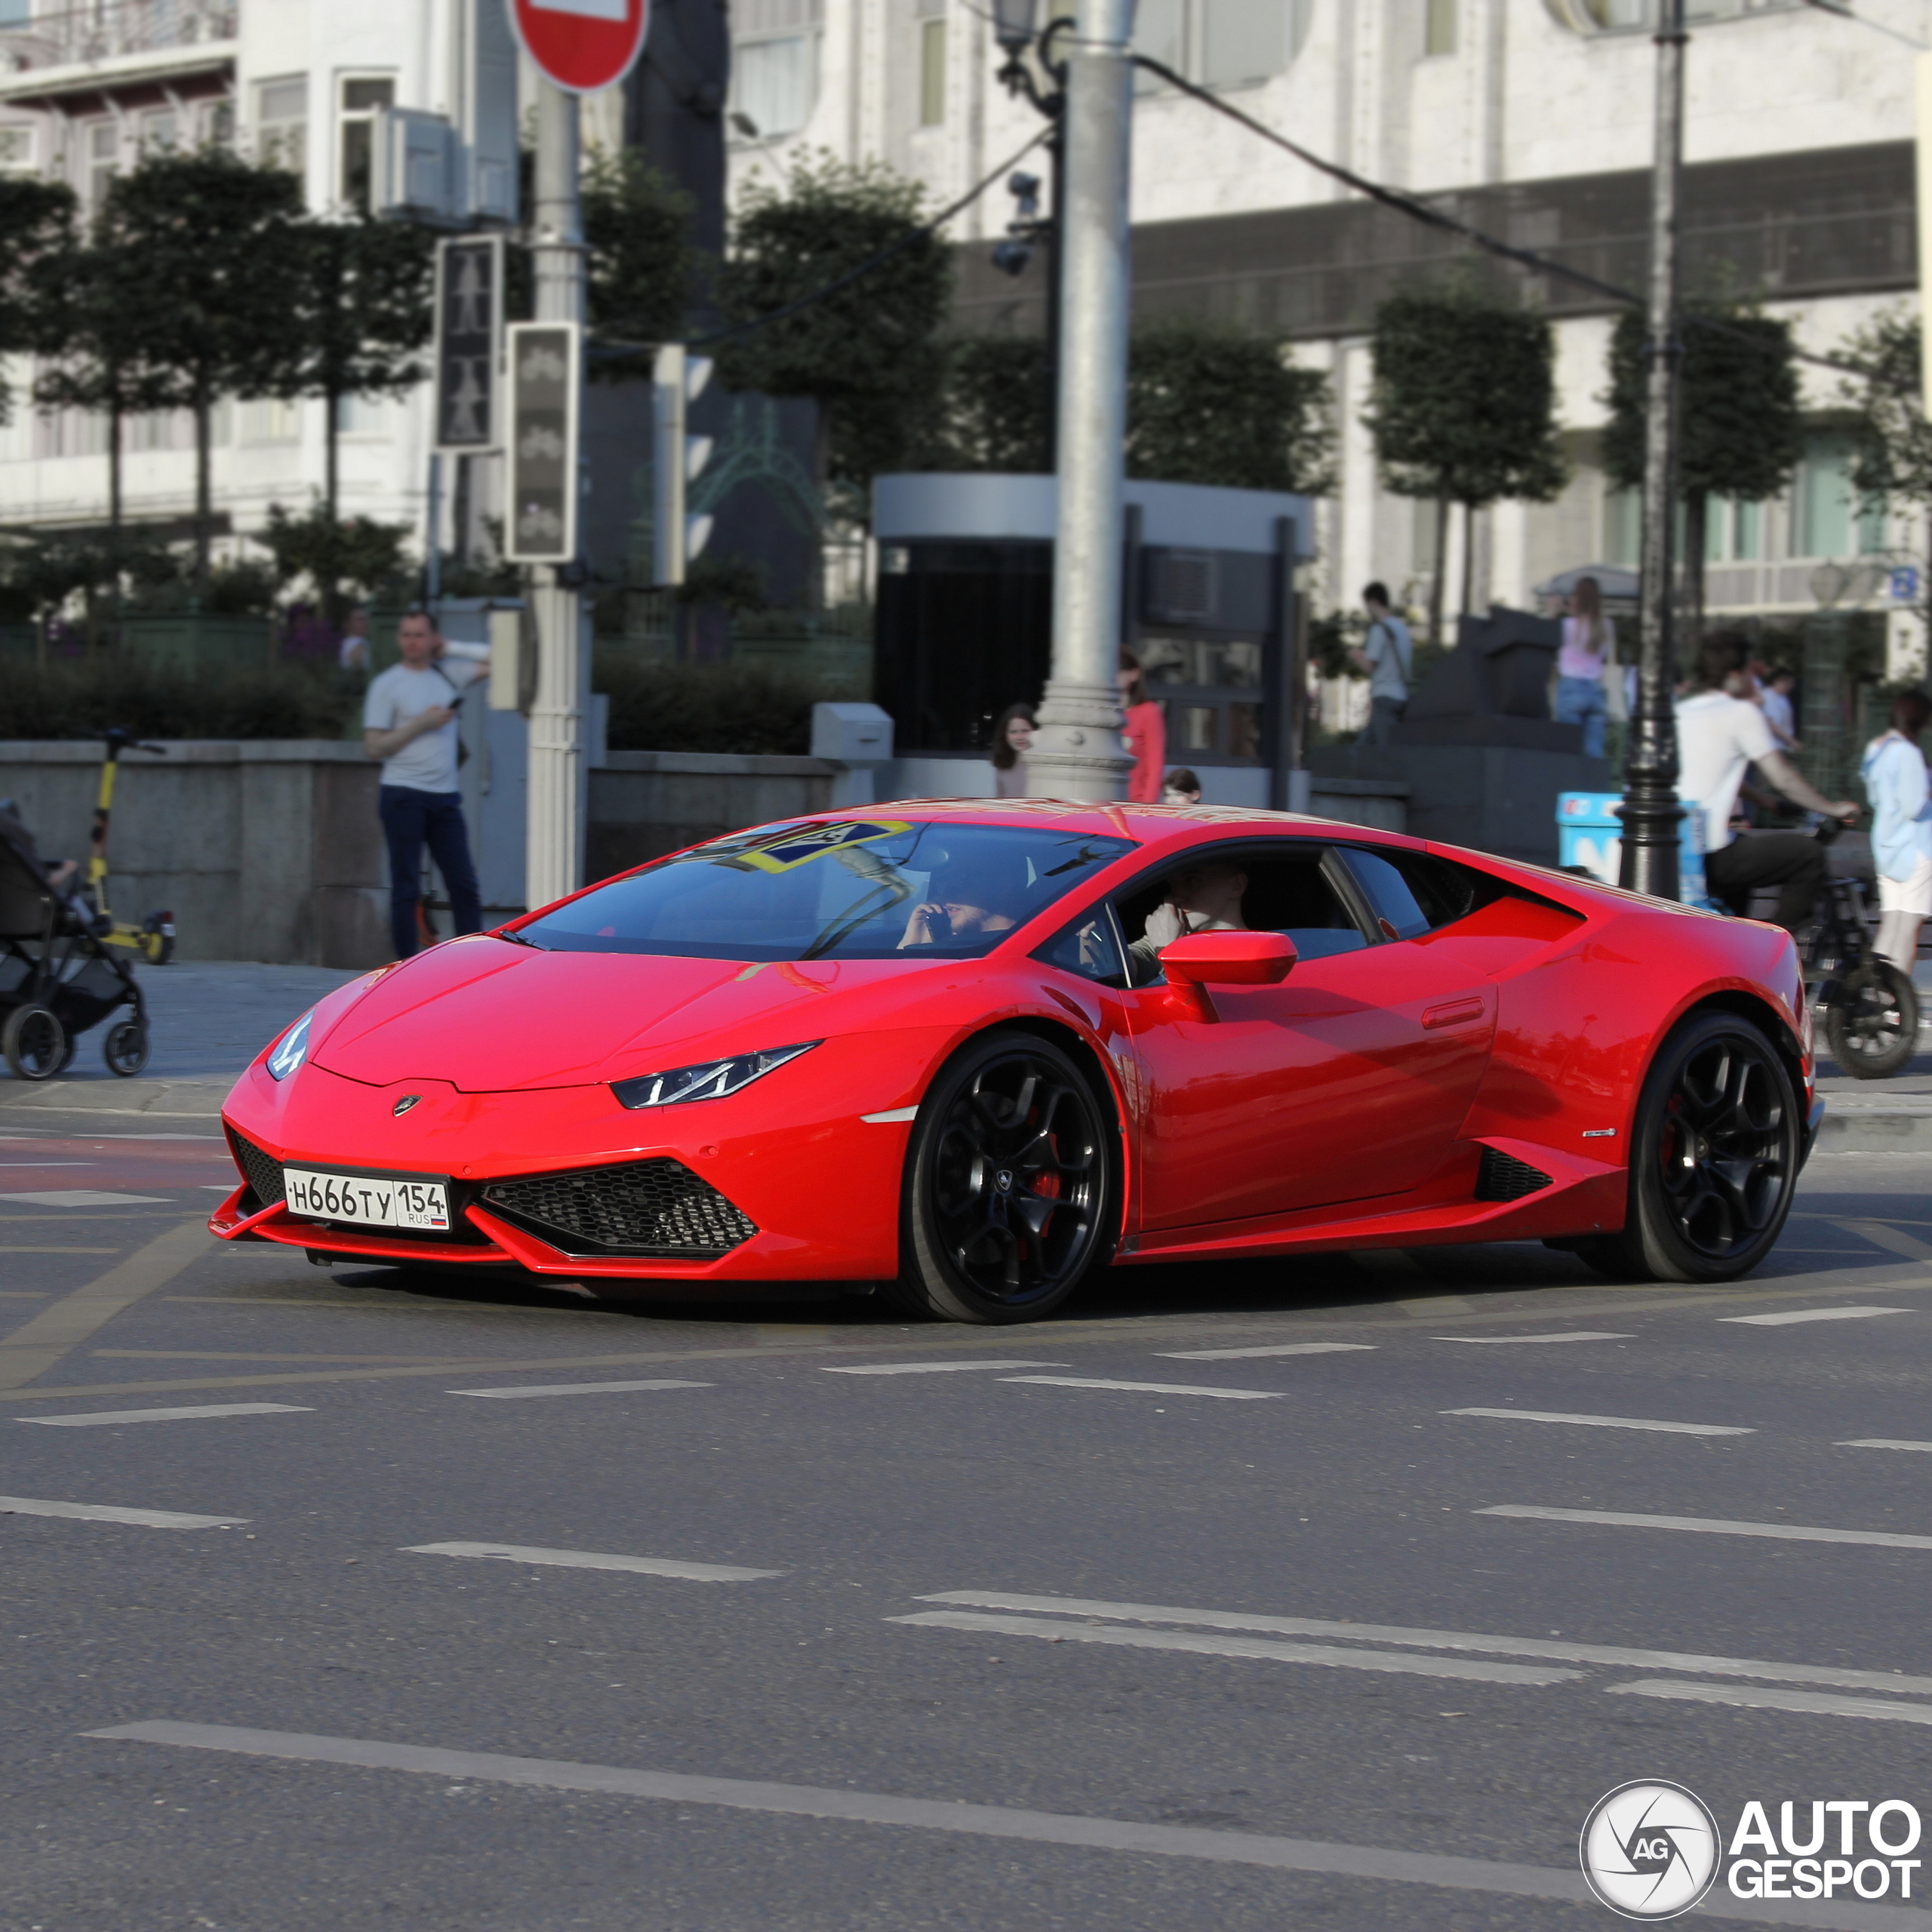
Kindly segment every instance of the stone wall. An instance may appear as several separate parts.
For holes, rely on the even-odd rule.
[[[807,757],[627,751],[607,752],[605,763],[590,772],[586,858],[589,877],[607,876],[694,842],[745,826],[830,808],[837,768],[827,761]]]

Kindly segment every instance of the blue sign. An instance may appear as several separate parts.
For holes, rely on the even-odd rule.
[[[1900,567],[1891,571],[1889,577],[1888,595],[1894,601],[1908,602],[1916,601],[1919,595],[1920,574],[1917,567]]]

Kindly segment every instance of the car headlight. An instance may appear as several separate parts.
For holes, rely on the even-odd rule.
[[[266,1069],[277,1081],[285,1080],[299,1068],[306,1058],[313,1014],[311,1009],[286,1033],[266,1062]]]
[[[800,1056],[821,1042],[808,1041],[757,1052],[721,1058],[611,1084],[613,1094],[626,1108],[636,1109],[724,1097],[736,1093],[768,1072]]]

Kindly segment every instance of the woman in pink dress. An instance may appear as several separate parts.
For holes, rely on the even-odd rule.
[[[1133,652],[1121,651],[1117,680],[1123,714],[1122,736],[1124,750],[1135,761],[1128,779],[1128,798],[1130,802],[1152,804],[1161,802],[1165,763],[1164,717],[1160,706],[1149,699],[1140,663]]]

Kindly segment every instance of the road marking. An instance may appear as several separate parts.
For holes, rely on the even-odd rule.
[[[1900,1451],[1932,1452],[1932,1442],[1902,1439],[1881,1438],[1851,1439],[1833,1445]]]
[[[557,1790],[602,1792],[682,1804],[708,1804],[746,1811],[939,1831],[981,1837],[1144,1854],[1158,1854],[1227,1863],[1588,1903],[1592,1902],[1580,1873],[1571,1870],[1312,1841],[1276,1836],[771,1782],[732,1780],[355,1740],[152,1721],[93,1731],[87,1737],[224,1752],[284,1761],[418,1773],[454,1781],[478,1781]],[[1725,1912],[1707,1902],[1705,1913],[1755,1919],[1762,1910]],[[1841,1926],[1846,1920],[1821,1917],[1811,1923]]]
[[[98,1255],[118,1254],[122,1251],[118,1247],[88,1246],[63,1246],[37,1244],[0,1244],[0,1254],[66,1254]]]
[[[52,1208],[90,1208],[123,1204],[174,1204],[165,1198],[87,1189],[71,1189],[38,1192],[0,1193],[0,1202]]]
[[[1932,1677],[1714,1656],[1670,1651],[1261,1614],[1003,1592],[951,1591],[921,1596],[918,1601],[1130,1621],[1190,1624],[1214,1628],[1346,1638],[1349,1641],[1491,1653],[1561,1661],[1766,1678],[1775,1681],[1915,1694],[1932,1694]]]
[[[1914,1311],[1902,1309],[1874,1306],[1851,1306],[1717,1318],[1722,1321],[1750,1325],[1789,1325],[1815,1321],[1859,1318]]]
[[[1593,1524],[1669,1530],[1744,1537],[1915,1549],[1932,1549],[1932,1537],[1688,1517],[1503,1505],[1472,1511],[1476,1515]]]
[[[1791,1712],[1854,1717],[1932,1725],[1932,1705],[1882,1702],[1878,1700],[1834,1697],[1818,1694],[1754,1687],[1645,1681],[1605,1687],[1607,1693],[1773,1709]]]
[[[461,1558],[498,1559],[534,1565],[623,1571],[694,1581],[727,1583],[774,1578],[786,1574],[785,1571],[654,1558],[626,1555],[470,1542],[447,1542],[405,1547],[403,1553],[436,1554]]]
[[[1155,1393],[1179,1396],[1201,1396],[1230,1399],[1278,1399],[1284,1392],[1263,1391],[1089,1378],[1043,1376],[1017,1376],[1001,1378],[1009,1383],[1112,1391]]]
[[[860,1116],[861,1121],[868,1124],[892,1124],[910,1121],[915,1118],[918,1111],[916,1105],[898,1109],[875,1112]]]
[[[1242,1348],[1177,1352],[1155,1352],[1163,1358],[1189,1360],[1239,1359],[1348,1352],[1371,1352],[1377,1345],[1358,1344],[1336,1342],[1314,1342]]]
[[[1444,1415],[1634,1429],[1703,1436],[1740,1435],[1755,1432],[1755,1429],[1557,1412],[1540,1412],[1492,1407],[1472,1407],[1440,1411]]]
[[[848,1374],[886,1376],[902,1374],[1058,1367],[1067,1364],[1040,1361],[972,1361],[848,1365],[823,1367],[821,1372]]]
[[[488,1389],[455,1389],[445,1392],[450,1394],[497,1399],[574,1396],[601,1393],[706,1388],[715,1385],[688,1380],[652,1380],[576,1385],[542,1385]]]
[[[150,1239],[93,1281],[52,1303],[0,1342],[0,1390],[17,1389],[43,1374],[134,1303],[174,1278],[214,1244],[199,1219],[177,1223]]]
[[[313,1413],[312,1407],[274,1403],[253,1403],[225,1405],[99,1412],[72,1415],[17,1417],[14,1420],[42,1426],[77,1426],[137,1423],[276,1413]]]
[[[1543,1686],[1578,1680],[1583,1674],[1574,1670],[1444,1658],[1404,1656],[1394,1653],[1279,1642],[1262,1638],[1139,1630],[1120,1626],[1054,1621],[1046,1618],[940,1611],[889,1618],[888,1623],[1047,1638],[1055,1642],[1090,1643],[1244,1659],[1280,1661],[1516,1685]]]
[[[197,1528],[232,1526],[244,1523],[249,1519],[3,1497],[0,1497],[0,1515],[33,1515],[165,1528]]]
[[[1439,1341],[1474,1345],[1532,1345],[1601,1341],[1607,1340],[1635,1339],[1632,1335],[1607,1331],[1572,1331],[1557,1334],[1443,1337],[1432,1338]]]
[[[448,1358],[426,1355],[307,1353],[100,1349],[89,1352],[96,1359],[309,1362],[438,1363],[445,1371],[465,1365],[451,1362]],[[362,1304],[338,1303],[337,1306],[359,1306]],[[329,1304],[302,1303],[305,1306]]]
[[[1865,1240],[1873,1245],[1907,1258],[1924,1260],[1932,1260],[1932,1245],[1886,1222],[1869,1219],[1839,1218],[1835,1223],[1842,1229]]]

